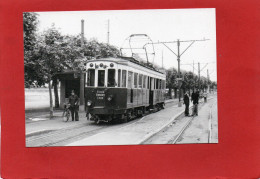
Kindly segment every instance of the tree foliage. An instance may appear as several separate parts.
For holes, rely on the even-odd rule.
[[[35,13],[34,13],[27,12],[23,13],[23,25],[24,45],[24,59],[25,79],[25,85],[26,87],[30,86],[34,81],[40,82],[38,83],[43,84],[43,82],[42,78],[38,75],[36,65],[37,67],[37,63],[34,61],[36,60],[34,54],[35,45],[37,44],[37,24],[38,26],[37,14]]]
[[[27,12],[23,13],[23,23],[24,41],[24,50],[25,52],[32,51],[36,42],[36,36],[37,26],[39,22],[37,18],[37,14],[32,12]]]
[[[191,73],[193,72],[188,72],[183,70],[180,73],[182,78],[182,82],[181,89],[185,91],[189,90],[188,91],[196,89],[201,89],[199,90],[204,91],[208,88],[208,84],[211,90],[217,87],[217,83],[215,82],[213,82],[202,76],[199,79],[198,75]],[[178,86],[178,80],[177,82],[178,73],[176,69],[175,68],[171,68],[171,69],[166,70],[166,88],[168,88],[170,97],[171,97],[171,89],[175,89],[175,91],[177,90]]]

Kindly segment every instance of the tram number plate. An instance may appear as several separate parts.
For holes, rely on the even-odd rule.
[[[104,91],[97,91],[96,96],[98,100],[103,100],[105,96]]]

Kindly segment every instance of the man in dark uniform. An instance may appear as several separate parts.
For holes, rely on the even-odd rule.
[[[193,114],[191,115],[195,116],[193,115],[198,115],[198,108],[199,96],[199,92],[197,89],[196,91],[192,93],[192,98],[191,99],[193,102]]]
[[[73,122],[74,120],[74,113],[75,115],[75,121],[78,121],[79,119],[78,113],[79,109],[79,104],[78,106],[79,100],[78,96],[74,93],[74,90],[72,90],[71,95],[69,98],[70,107],[72,119]]]
[[[184,96],[185,112],[185,116],[189,116],[189,100],[190,100],[188,92],[186,90],[186,92]]]

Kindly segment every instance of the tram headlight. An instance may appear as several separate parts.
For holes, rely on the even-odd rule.
[[[90,101],[87,101],[87,106],[91,106],[92,105],[92,101],[88,100]]]
[[[109,95],[107,99],[108,101],[112,101],[113,97],[112,95]]]

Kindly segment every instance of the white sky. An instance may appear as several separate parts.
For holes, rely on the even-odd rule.
[[[110,23],[109,29],[110,33],[110,44],[120,48],[124,43],[125,39],[132,34],[146,34],[155,42],[162,41],[191,40],[211,39],[209,41],[195,42],[181,57],[181,64],[190,64],[195,63],[195,73],[197,74],[198,65],[197,62],[201,63],[201,69],[204,67],[205,63],[210,63],[201,72],[201,76],[207,76],[207,69],[209,70],[210,78],[211,80],[216,81],[216,34],[215,13],[215,9],[211,8],[212,9],[178,9],[156,10],[134,10],[100,11],[81,11],[47,12],[37,12],[39,15],[39,31],[41,32],[50,27],[54,23],[56,28],[60,30],[63,35],[78,35],[81,31],[81,20],[83,19],[85,23],[84,33],[86,38],[89,40],[94,38],[101,42],[107,43],[108,19]],[[154,63],[161,65],[162,63],[162,52],[163,50],[164,67],[168,68],[173,67],[177,68],[177,59],[175,55],[165,47],[162,45],[154,45],[155,49],[155,58]],[[191,43],[180,43],[180,52],[182,52]],[[192,71],[193,69],[192,65],[181,65],[181,69]],[[174,52],[177,53],[177,44],[175,43],[169,45]]]

